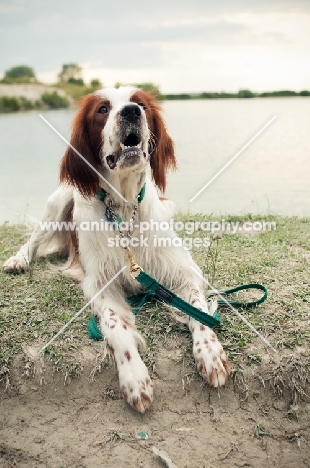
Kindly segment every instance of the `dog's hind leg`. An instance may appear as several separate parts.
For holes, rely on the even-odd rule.
[[[69,230],[63,223],[70,222],[73,206],[73,191],[72,187],[60,185],[56,191],[49,197],[47,203],[42,220],[37,225],[32,233],[28,242],[23,245],[16,254],[8,259],[3,266],[4,271],[8,273],[23,273],[27,271],[31,262],[38,256],[45,256],[53,252],[61,252],[65,253],[68,246]]]

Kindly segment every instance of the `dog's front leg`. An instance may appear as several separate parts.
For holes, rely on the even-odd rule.
[[[222,346],[213,330],[189,316],[187,323],[192,335],[193,343],[193,353],[198,370],[202,377],[212,386],[217,387],[224,385],[226,382],[230,372],[230,366],[225,352]],[[193,277],[189,287],[182,289],[179,293],[184,299],[192,305],[201,310],[208,313],[208,308],[203,289],[203,285]]]
[[[120,389],[126,402],[127,402],[136,410],[142,413],[151,406],[153,398],[153,385],[148,373],[148,371],[139,354],[137,347],[138,343],[144,343],[143,339],[136,329],[134,322],[134,317],[130,309],[126,309],[123,305],[118,304],[111,299],[105,297],[98,308],[98,300],[95,308],[95,312],[99,318],[100,327],[110,351],[113,355],[116,362],[119,375]]]

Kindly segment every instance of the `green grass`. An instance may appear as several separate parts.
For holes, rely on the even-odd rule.
[[[257,308],[241,311],[244,317],[277,348],[287,365],[284,370],[282,363],[277,363],[271,351],[268,359],[275,369],[280,365],[282,373],[288,370],[296,374],[295,382],[298,387],[309,380],[310,361],[309,356],[310,332],[309,321],[310,299],[310,221],[306,219],[269,216],[268,220],[276,222],[276,230],[252,234],[221,234],[211,238],[210,249],[194,248],[191,253],[215,287],[221,289],[242,283],[257,282],[265,285],[269,292],[269,299]],[[50,271],[46,259],[33,264],[30,271],[23,275],[7,275],[0,271],[0,370],[0,377],[6,375],[14,357],[21,353],[24,345],[42,347],[84,304],[83,295],[78,285]],[[159,346],[168,348],[179,347],[181,358],[192,363],[190,335],[186,326],[172,321],[168,307],[157,303],[148,305],[137,315],[137,326],[147,341],[148,347],[144,359],[152,371],[156,373],[156,362]],[[249,328],[230,309],[219,310],[224,324],[216,331],[234,366],[233,377],[238,378],[245,367],[259,368],[268,355],[267,348]],[[56,371],[64,372],[66,380],[79,375],[82,369],[79,349],[92,343],[86,332],[86,324],[90,312],[86,311],[45,351]],[[0,259],[1,263],[16,251],[26,239],[24,226],[1,226],[0,231]],[[177,217],[184,222],[190,220],[199,221],[212,219],[212,216],[182,214]],[[262,218],[250,216],[226,217],[228,221],[258,220]],[[243,295],[238,293],[236,299],[245,300],[253,299],[252,294]],[[275,375],[271,373],[267,378],[279,390]],[[209,232],[198,231],[192,235],[204,237],[210,236]],[[193,364],[193,374],[197,373]],[[288,356],[294,356],[293,362]]]

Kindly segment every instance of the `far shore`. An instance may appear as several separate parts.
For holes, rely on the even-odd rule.
[[[48,85],[41,83],[0,83],[0,113],[13,112],[38,109],[54,108],[52,109],[74,107],[76,100],[80,97],[95,91],[97,89],[83,85],[79,85],[66,83],[62,84]],[[310,91],[305,90],[298,92],[287,90],[257,93],[245,89],[241,90],[237,93],[219,92],[186,93],[168,94],[161,94],[157,88],[152,89],[148,86],[146,89],[153,91],[160,100],[191,100],[214,99],[246,99],[276,97],[306,97],[310,96]],[[144,84],[138,85],[138,87],[144,88]]]

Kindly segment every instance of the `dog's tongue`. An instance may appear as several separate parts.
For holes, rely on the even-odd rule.
[[[106,159],[108,164],[111,169],[114,169],[121,153],[120,151],[117,152],[108,156],[107,157]]]

